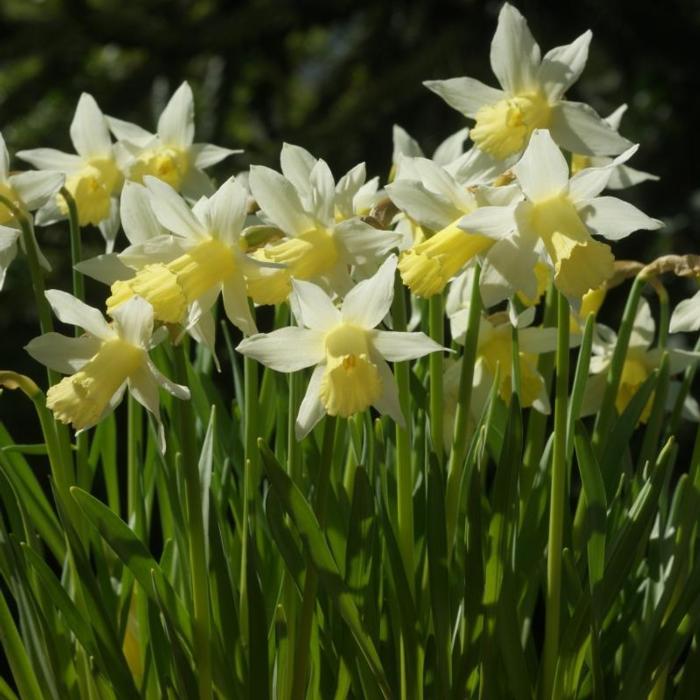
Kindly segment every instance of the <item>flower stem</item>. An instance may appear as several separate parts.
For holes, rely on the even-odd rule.
[[[310,642],[318,585],[318,571],[312,566],[308,566],[306,574],[298,632],[296,641],[291,700],[303,700],[305,695],[310,646]],[[326,419],[315,503],[315,511],[319,526],[321,530],[325,528],[328,492],[330,485],[330,475],[333,459],[336,426],[337,418],[328,415]]]
[[[479,323],[481,312],[481,299],[479,291],[480,268],[477,264],[474,271],[470,293],[469,313],[460,368],[459,391],[453,429],[452,444],[448,462],[446,493],[446,524],[448,559],[449,560],[456,529],[459,504],[459,488],[462,478],[470,433],[468,429],[474,369],[479,333]]]
[[[555,406],[554,427],[554,442],[551,481],[548,542],[547,553],[547,576],[544,653],[543,698],[550,698],[553,685],[559,646],[561,602],[562,552],[564,511],[566,499],[566,451],[569,375],[569,335],[570,329],[569,306],[564,296],[559,292],[558,297]]]
[[[81,233],[79,222],[77,207],[74,199],[70,193],[66,188],[61,188],[60,194],[65,200],[68,210],[71,249],[72,269],[73,295],[84,301],[85,297],[84,278],[81,272],[75,268],[82,260],[82,252]]]
[[[194,416],[189,402],[177,402],[180,421],[179,427],[182,453],[182,465],[185,482],[192,592],[194,604],[194,647],[195,663],[198,673],[199,700],[210,700],[212,696],[212,670],[211,665],[208,576],[202,508],[202,498],[198,464],[195,453]],[[187,385],[187,367],[188,361],[186,343],[182,343],[175,354],[177,375],[180,382]]]
[[[440,463],[442,462],[443,450],[443,352],[432,352],[429,357],[430,391],[430,424],[432,448]],[[429,329],[430,337],[442,346],[444,343],[444,325],[443,296],[439,294],[429,298]]]

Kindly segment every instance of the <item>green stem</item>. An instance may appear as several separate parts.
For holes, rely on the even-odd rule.
[[[194,604],[194,654],[198,677],[199,700],[210,700],[212,696],[212,673],[210,649],[209,593],[208,588],[208,568],[206,558],[204,523],[202,509],[202,498],[194,431],[194,416],[189,402],[178,402],[180,438],[182,449],[182,461],[185,483],[192,593]],[[177,376],[180,382],[187,385],[187,368],[188,360],[185,342],[175,352]]]
[[[60,194],[64,199],[67,204],[70,235],[72,268],[73,295],[84,301],[85,297],[84,278],[82,274],[75,268],[82,260],[82,254],[81,233],[79,222],[77,207],[74,199],[70,193],[66,188],[61,188]]]
[[[462,478],[470,434],[469,423],[474,368],[478,343],[481,309],[481,297],[479,292],[480,266],[475,266],[470,293],[469,312],[460,367],[459,391],[453,429],[452,444],[447,467],[446,502],[446,525],[448,556],[449,561],[456,530],[459,504],[460,485]]]
[[[443,356],[442,352],[432,352],[429,357],[430,391],[430,422],[432,449],[439,462],[442,462],[443,454]],[[429,298],[429,329],[430,337],[442,346],[444,343],[444,323],[443,298],[440,293]]]
[[[318,586],[318,572],[313,566],[309,566],[306,573],[301,612],[296,642],[291,700],[303,700],[305,695],[310,645],[310,640]],[[331,416],[327,416],[325,426],[320,466],[315,503],[315,513],[321,530],[325,530],[327,504],[330,485],[330,474],[333,461],[335,434],[337,419]]]
[[[566,447],[569,379],[569,333],[570,327],[569,306],[564,296],[558,293],[558,317],[556,359],[556,383],[554,429],[554,440],[551,481],[548,542],[547,553],[547,584],[546,597],[543,681],[543,698],[550,699],[558,657],[560,626],[562,557],[564,511],[566,500]]]
[[[615,402],[626,355],[637,309],[643,287],[647,281],[639,274],[634,281],[625,306],[617,340],[613,353],[606,381],[606,387],[601,407],[596,420],[592,438],[592,442],[595,448],[600,449],[611,425],[615,409]]]

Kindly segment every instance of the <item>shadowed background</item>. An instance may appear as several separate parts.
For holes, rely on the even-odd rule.
[[[0,0],[0,128],[11,151],[44,146],[73,151],[67,131],[80,92],[91,92],[106,113],[152,128],[162,107],[183,78],[191,82],[196,98],[196,140],[246,150],[213,171],[220,176],[246,169],[251,162],[277,166],[282,141],[299,144],[327,160],[337,177],[359,161],[366,161],[369,175],[386,176],[391,159],[391,124],[401,124],[430,152],[442,139],[465,124],[460,115],[422,87],[422,80],[469,75],[495,85],[487,57],[501,2],[455,1],[378,2],[374,0],[315,2],[192,0]],[[620,131],[642,147],[631,165],[661,175],[661,182],[643,184],[621,195],[668,224],[661,233],[639,232],[614,247],[617,257],[648,261],[666,252],[696,252],[700,198],[694,167],[698,149],[696,124],[700,121],[700,82],[696,66],[700,19],[695,3],[581,0],[557,3],[517,2],[544,52],[592,28],[594,35],[588,67],[568,96],[592,104],[604,117],[624,101],[630,105]],[[29,279],[23,260],[18,259],[11,268],[0,301],[0,365],[44,379],[44,372],[20,348],[37,332]],[[54,267],[46,286],[71,289],[67,225],[39,230],[39,241]],[[0,398],[0,416],[16,434],[31,417],[29,402]],[[97,230],[84,231],[85,256],[103,252]],[[614,294],[602,318],[618,324],[620,295]],[[688,283],[668,280],[675,301],[694,291]],[[89,284],[89,299],[101,307],[106,289]]]

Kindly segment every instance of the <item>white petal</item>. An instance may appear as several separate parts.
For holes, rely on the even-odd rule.
[[[315,157],[305,149],[299,146],[287,143],[283,143],[280,158],[281,169],[283,174],[293,185],[301,197],[305,199],[310,196],[310,183],[311,173],[317,161]]]
[[[671,375],[676,374],[683,371],[687,368],[692,366],[700,360],[700,353],[691,351],[675,349],[668,349],[669,359],[669,371]]]
[[[393,125],[392,132],[392,141],[393,145],[392,158],[392,163],[397,165],[400,156],[419,157],[424,155],[422,149],[416,140],[409,135],[400,125]],[[433,81],[437,83],[441,81]]]
[[[587,155],[615,155],[624,151],[632,146],[631,142],[621,136],[608,124],[589,106],[583,103],[568,101],[561,101],[552,109],[551,122],[549,128],[554,139],[559,146],[572,152]]]
[[[327,226],[333,225],[335,218],[335,181],[328,165],[324,160],[319,159],[312,170],[310,177],[311,191],[311,204],[313,212],[319,222]]]
[[[404,332],[384,331],[378,330],[372,336],[372,343],[375,349],[388,361],[399,362],[418,358],[434,352],[445,352],[444,348],[424,333],[420,332]]]
[[[670,322],[670,330],[672,333],[681,332],[690,332],[700,330],[700,291],[690,298],[681,301],[674,310]]]
[[[100,347],[101,341],[93,336],[69,337],[53,332],[32,339],[24,348],[34,359],[52,369],[63,374],[72,374],[77,371],[96,354]]]
[[[479,208],[461,218],[458,223],[459,228],[474,234],[480,234],[496,240],[510,236],[516,227],[515,212],[515,206],[488,206]]]
[[[362,265],[376,261],[383,256],[392,248],[398,245],[400,236],[393,231],[387,231],[375,228],[356,217],[342,222],[334,227],[334,238],[339,242],[343,249],[345,262],[354,265]]]
[[[615,168],[612,173],[608,182],[608,188],[614,190],[627,188],[645,181],[659,181],[659,176],[624,165],[620,165]]]
[[[213,227],[212,233],[223,242],[230,246],[236,243],[245,222],[247,205],[247,191],[232,177],[225,182],[209,200],[209,210],[210,220]]]
[[[192,324],[187,322],[187,332],[195,341],[208,349],[211,354],[218,372],[222,372],[216,349],[216,325],[213,313],[208,312],[200,315],[197,321]]]
[[[554,48],[544,56],[538,74],[538,81],[551,101],[559,100],[573,83],[577,81],[586,65],[592,33],[589,29],[570,44]]]
[[[246,287],[244,278],[240,272],[236,272],[224,281],[222,291],[224,307],[227,316],[230,321],[246,335],[252,335],[257,333],[256,325],[252,316],[246,293]]]
[[[149,264],[161,262],[166,263],[171,261],[183,254],[186,249],[181,239],[171,235],[165,234],[128,247],[118,255],[121,262],[128,267],[137,270]]]
[[[445,227],[464,213],[455,207],[450,201],[428,190],[419,182],[411,180],[399,179],[386,187],[386,192],[395,205],[418,223],[437,231]]]
[[[83,166],[83,162],[82,158],[74,154],[70,154],[49,148],[39,148],[20,151],[15,154],[21,159],[29,163],[38,169],[55,170],[67,173],[73,172],[79,169]]]
[[[516,94],[527,91],[536,86],[536,74],[540,61],[540,50],[530,31],[525,19],[517,9],[506,2],[500,11],[497,28],[491,44],[490,57],[491,66],[501,85],[506,91],[512,94]]]
[[[293,313],[300,325],[310,329],[324,331],[338,324],[341,319],[340,311],[336,308],[328,295],[317,285],[309,282],[292,279],[293,293],[290,297],[290,302]]]
[[[472,194],[457,182],[453,176],[444,168],[431,160],[424,158],[415,158],[414,164],[422,183],[428,190],[437,194],[452,203],[455,208],[464,211],[469,211],[474,205],[474,198]]]
[[[75,269],[84,275],[107,285],[111,286],[115,281],[129,279],[134,275],[133,270],[128,267],[122,262],[117,254],[113,253],[109,254],[103,254],[90,259],[85,260],[75,265]]]
[[[323,340],[323,332],[292,326],[279,329],[267,334],[257,334],[243,340],[236,349],[239,353],[255,359],[262,364],[277,371],[287,373],[297,371],[320,363],[325,358],[325,350]]]
[[[186,386],[175,383],[161,373],[152,361],[148,357],[146,365],[153,378],[157,383],[161,387],[166,391],[177,398],[183,400],[189,400],[191,396],[190,389]]]
[[[454,161],[462,155],[464,151],[464,145],[465,141],[468,137],[469,132],[469,128],[462,128],[442,141],[435,150],[432,160],[437,164],[445,166]]]
[[[520,184],[527,197],[532,201],[536,201],[548,198],[559,193],[567,187],[569,180],[569,170],[566,160],[558,146],[554,142],[548,130],[538,129],[533,132],[528,145],[521,159],[513,168]]]
[[[19,231],[8,227],[0,226],[0,290],[2,290],[4,283],[8,267],[16,257],[17,251],[17,243],[19,236]]]
[[[636,153],[639,146],[635,145],[613,159],[601,158],[595,158],[595,160],[608,160],[605,164],[583,169],[574,175],[569,182],[569,190],[568,195],[571,201],[575,203],[589,200],[597,195],[607,187],[612,176],[619,167]]]
[[[424,81],[423,85],[442,98],[449,106],[467,116],[473,118],[480,108],[486,105],[491,105],[505,98],[504,92],[498,89],[490,87],[478,80],[467,77],[461,77],[444,80],[438,80]]]
[[[105,253],[111,253],[114,249],[115,241],[120,229],[120,221],[119,200],[115,197],[111,199],[108,217],[104,219],[98,224],[98,228],[105,242]]]
[[[284,232],[291,236],[306,232],[314,227],[314,222],[306,213],[303,208],[297,192],[291,182],[275,171],[263,166],[250,166],[249,182],[252,194],[260,207],[269,219]]]
[[[121,338],[132,345],[148,348],[153,331],[154,322],[153,309],[150,303],[136,295],[110,312],[116,329]]]
[[[628,109],[628,105],[624,103],[621,105],[609,115],[605,117],[605,121],[614,129],[618,132],[620,127],[622,118]]]
[[[590,200],[583,208],[579,209],[579,213],[587,227],[595,234],[600,235],[610,240],[618,240],[638,230],[654,230],[663,226],[663,222],[649,217],[640,210],[629,203],[614,197],[605,196]]]
[[[191,201],[196,200],[203,196],[210,196],[214,193],[215,189],[214,185],[210,177],[202,170],[197,167],[192,166],[188,169],[180,187],[180,192],[182,196]]]
[[[106,116],[107,123],[110,130],[116,139],[130,142],[135,145],[143,147],[147,143],[153,139],[154,135],[137,124],[112,117]]]
[[[629,343],[630,347],[650,347],[654,338],[656,327],[654,319],[648,302],[643,298],[639,304],[635,317]]]
[[[52,289],[45,292],[46,297],[56,316],[61,322],[81,327],[87,332],[104,341],[115,337],[115,333],[106,321],[101,312],[94,308],[89,306],[72,295],[60,290]]]
[[[479,184],[484,184],[492,181],[513,164],[508,160],[504,161],[498,160],[476,147],[472,147],[456,160],[449,164],[446,168],[460,184],[465,186]]]
[[[112,144],[106,119],[93,97],[86,93],[82,93],[77,105],[74,117],[70,126],[70,136],[77,153],[85,159],[98,158],[112,158]]]
[[[145,364],[144,364],[128,378],[128,387],[131,394],[141,405],[153,415],[158,426],[159,440],[159,446],[161,453],[165,453],[165,444],[164,433],[161,429],[160,418],[160,401],[158,389],[158,385]]]
[[[521,352],[537,354],[552,352],[556,349],[557,337],[557,332],[556,328],[547,328],[531,327],[519,330],[518,335],[519,348]]]
[[[206,235],[203,225],[197,219],[181,196],[168,184],[152,176],[146,176],[144,181],[150,193],[150,203],[153,211],[161,225],[173,233],[181,237],[197,239]]]
[[[325,414],[325,409],[322,404],[319,396],[321,382],[326,369],[325,364],[316,366],[312,374],[306,392],[299,409],[295,424],[295,436],[298,441],[302,439],[315,427]]]
[[[382,392],[380,396],[373,404],[380,413],[389,416],[401,427],[405,426],[405,419],[402,412],[398,395],[398,390],[394,376],[390,368],[384,359],[379,354],[373,354],[372,359],[378,370],[382,385]]]
[[[480,284],[480,288],[484,305],[488,307],[495,305],[517,290],[521,291],[529,298],[534,298],[537,288],[537,281],[534,270],[536,264],[539,258],[530,240],[520,235],[515,235],[497,241],[488,251],[486,259],[488,264],[484,268]]]
[[[18,195],[28,210],[33,211],[42,205],[63,186],[65,176],[62,172],[50,171],[29,171],[10,176],[10,182],[12,187]]]
[[[191,89],[187,82],[183,82],[173,95],[160,116],[157,127],[158,136],[167,145],[173,145],[186,148],[192,144],[194,136],[194,103]]]
[[[602,372],[598,374],[591,374],[587,379],[583,397],[580,415],[582,417],[595,414],[599,409],[602,403],[606,387],[606,373]]]
[[[352,217],[354,212],[354,199],[366,179],[366,168],[364,163],[360,163],[354,167],[344,175],[340,179],[335,187],[335,207],[341,214],[345,218]]]
[[[243,153],[242,149],[230,149],[207,143],[197,143],[192,146],[190,150],[190,156],[195,167],[202,170],[210,167],[220,162],[231,155]]]
[[[151,206],[151,196],[147,188],[142,185],[131,182],[126,182],[122,191],[120,205],[120,215],[124,232],[131,244],[138,244],[163,235],[167,232],[160,224]]]
[[[356,324],[364,328],[373,328],[379,324],[389,311],[393,300],[394,292],[394,283],[397,260],[396,255],[390,255],[372,277],[359,283],[346,295],[341,308],[341,314],[344,321]]]

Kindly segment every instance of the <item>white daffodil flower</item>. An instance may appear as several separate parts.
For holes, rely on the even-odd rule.
[[[407,361],[444,349],[423,333],[385,331],[376,328],[389,311],[393,298],[396,257],[391,255],[381,266],[374,276],[357,284],[346,296],[340,308],[336,307],[330,297],[317,285],[293,279],[294,290],[292,308],[299,326],[285,328],[243,339],[236,350],[277,371],[288,373],[315,366],[296,421],[296,437],[300,440],[311,431],[324,414],[347,417],[373,406],[381,413],[388,415],[399,424],[404,424],[394,377],[386,361]]]
[[[488,257],[495,241],[490,237],[473,233],[461,225],[465,215],[477,211],[480,206],[500,204],[513,205],[523,197],[518,186],[490,187],[466,187],[444,168],[426,158],[412,158],[409,166],[418,179],[412,180],[401,178],[386,186],[387,193],[397,207],[420,226],[435,231],[433,235],[415,244],[403,252],[399,264],[399,268],[403,282],[416,296],[429,297],[442,292],[448,282],[464,268],[468,263],[479,255]]]
[[[694,332],[700,329],[700,290],[691,297],[680,302],[674,310],[670,320],[670,330],[672,333],[679,332]]]
[[[612,190],[624,189],[646,181],[658,181],[659,177],[650,173],[638,170],[623,163],[615,166],[606,187]],[[590,156],[573,152],[571,160],[571,171],[573,175],[586,168],[605,166],[612,162],[611,158],[604,156]],[[604,119],[614,130],[619,131],[621,119],[627,109],[627,105],[623,104],[607,117]]]
[[[62,173],[49,171],[30,171],[18,173],[11,173],[9,168],[10,162],[9,154],[3,137],[0,132],[0,196],[9,202],[22,214],[26,214],[39,208],[63,186],[65,177]],[[0,201],[0,291],[3,287],[7,269],[16,256],[18,246],[24,245],[19,224],[14,214],[7,205]],[[40,262],[47,270],[51,268],[37,246]],[[28,223],[32,227],[32,216],[26,216]]]
[[[20,151],[16,155],[41,170],[65,173],[65,187],[76,202],[80,227],[90,224],[98,226],[106,242],[107,253],[112,251],[119,226],[118,196],[123,182],[123,175],[119,168],[115,150],[110,137],[106,119],[93,97],[83,92],[80,98],[70,128],[70,135],[77,154],[70,154],[49,148],[43,148]],[[68,217],[68,207],[63,197],[59,193],[46,202],[37,212],[36,223],[40,225],[48,225]]]
[[[427,157],[418,142],[412,137],[399,125],[394,125],[392,133],[393,148],[392,153],[392,173],[395,173],[391,180],[406,176],[410,179],[415,179],[412,175],[413,171],[409,170],[407,174],[402,173],[402,161],[407,158],[406,165],[410,167],[411,159]],[[442,141],[437,147],[430,158],[434,163],[447,168],[464,154],[464,144],[469,134],[469,128],[462,128]]]
[[[512,5],[505,3],[500,11],[497,28],[491,46],[491,67],[502,89],[492,88],[475,79],[466,77],[425,82],[426,87],[436,93],[452,107],[476,122],[470,132],[471,139],[485,157],[499,161],[507,161],[522,153],[535,129],[548,128],[559,145],[572,152],[588,155],[616,155],[632,145],[621,136],[587,104],[564,100],[564,95],[580,76],[587,61],[591,32],[587,31],[570,44],[552,49],[542,59],[540,48],[533,37],[523,16]]]
[[[246,217],[246,191],[232,178],[226,181],[213,196],[201,198],[192,209],[172,187],[154,177],[145,176],[146,187],[133,183],[125,187],[122,210],[125,231],[132,245],[119,254],[80,265],[81,271],[111,283],[112,294],[107,300],[107,311],[111,315],[131,297],[140,296],[153,306],[155,319],[164,323],[182,324],[188,329],[200,320],[222,293],[225,312],[231,322],[248,335],[257,332],[246,297],[244,270],[247,265],[253,266],[244,253],[241,245],[240,236]]]
[[[133,298],[114,312],[112,323],[108,323],[100,312],[67,293],[57,290],[48,290],[45,295],[60,322],[77,326],[85,330],[85,334],[79,337],[69,337],[53,332],[35,338],[25,348],[33,358],[52,369],[67,376],[47,391],[47,406],[59,421],[72,425],[79,432],[94,426],[119,404],[127,387],[134,398],[152,413],[158,423],[161,449],[165,450],[164,434],[160,421],[158,387],[181,399],[189,399],[190,393],[187,387],[173,383],[158,370],[149,357],[149,350],[157,344],[157,337],[153,335],[153,308],[142,298]]]
[[[368,189],[363,191],[364,166],[357,166],[336,184],[328,165],[322,160],[316,160],[303,149],[285,144],[281,158],[284,175],[263,166],[251,166],[248,184],[261,210],[260,216],[281,230],[286,237],[256,251],[252,256],[261,261],[281,264],[286,268],[277,270],[258,268],[247,279],[249,296],[258,304],[277,304],[285,300],[291,291],[291,279],[297,279],[315,282],[342,296],[353,284],[349,269],[377,264],[399,240],[397,233],[377,229],[364,222],[358,215],[358,207]]]
[[[204,195],[212,195],[214,188],[204,170],[218,163],[230,155],[243,152],[205,143],[194,143],[194,101],[192,91],[188,83],[184,81],[173,95],[159,117],[155,135],[135,124],[112,117],[107,117],[110,129],[126,153],[124,167],[127,178],[140,184],[148,174],[165,182],[189,199],[197,199]]]
[[[531,298],[536,294],[537,284],[535,266],[540,252],[554,271],[554,283],[576,309],[582,297],[590,290],[599,288],[613,273],[614,257],[609,246],[594,239],[593,234],[612,240],[619,240],[639,229],[653,230],[663,226],[662,222],[647,216],[633,205],[610,196],[599,197],[615,167],[629,158],[636,149],[631,148],[606,166],[586,169],[569,178],[569,170],[566,160],[547,130],[535,130],[523,155],[513,169],[526,199],[514,205],[483,207],[464,217],[460,223],[460,227],[500,241],[490,249],[486,278],[496,279]]]
[[[700,353],[669,347],[664,350],[652,347],[656,331],[656,326],[648,304],[645,300],[641,300],[635,317],[615,403],[618,414],[622,413],[640,387],[653,371],[659,367],[664,353],[668,354],[670,376],[677,374],[700,359]],[[599,409],[604,395],[608,370],[617,341],[617,336],[612,329],[599,324],[589,368],[590,373],[585,390],[582,408],[582,415],[591,415]],[[694,420],[700,420],[700,409],[697,402],[689,396],[684,402],[684,416]],[[667,402],[668,411],[673,408],[680,386],[679,381],[670,381]],[[644,423],[648,420],[652,408],[654,395],[652,393],[639,420]]]

